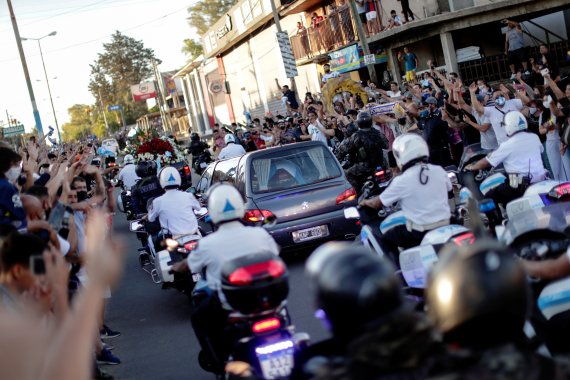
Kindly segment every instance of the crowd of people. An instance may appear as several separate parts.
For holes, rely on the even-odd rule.
[[[106,171],[93,143],[63,145],[59,150],[48,147],[43,139],[32,137],[17,151],[3,141],[0,147],[0,303],[1,378],[12,379],[112,378],[99,366],[103,364],[120,364],[120,359],[111,351],[114,347],[104,342],[121,334],[105,325],[105,305],[111,294],[110,288],[117,280],[122,268],[120,242],[111,233],[111,217],[115,209],[112,184],[105,179]]]

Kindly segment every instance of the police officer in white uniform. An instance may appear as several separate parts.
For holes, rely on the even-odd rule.
[[[237,143],[234,134],[226,134],[224,138],[226,146],[221,150],[218,156],[218,159],[226,159],[240,156],[246,153],[245,149],[242,145]]]
[[[136,173],[136,165],[134,165],[134,157],[128,153],[124,158],[123,162],[125,166],[121,170],[118,175],[118,179],[123,182],[123,184],[126,190],[130,190],[136,183],[140,178]]]
[[[384,205],[390,205],[398,201],[407,221],[407,225],[395,227],[379,237],[382,248],[386,254],[392,255],[397,263],[398,247],[406,249],[419,245],[425,234],[433,229],[449,224],[451,216],[450,208],[448,202],[448,192],[452,190],[452,185],[447,174],[441,166],[428,164],[429,150],[427,145],[423,138],[415,134],[406,133],[396,138],[392,146],[397,165],[401,169],[402,174],[394,178],[392,182],[380,196],[361,201],[361,205],[379,209]]]
[[[504,126],[508,139],[499,145],[498,149],[476,163],[467,166],[466,170],[473,171],[477,171],[485,168],[491,166],[495,167],[502,163],[509,177],[516,175],[518,180],[514,181],[507,180],[501,185],[491,190],[486,196],[493,199],[497,203],[505,205],[512,200],[523,195],[528,185],[534,183],[544,180],[546,177],[546,171],[543,165],[542,158],[542,153],[544,149],[537,135],[532,133],[527,132],[528,126],[527,120],[523,114],[517,111],[513,111],[505,115]]]
[[[166,229],[173,235],[179,235],[192,233],[197,231],[198,227],[198,223],[194,211],[200,209],[201,205],[192,194],[178,190],[181,184],[181,178],[179,173],[175,167],[165,167],[160,171],[159,176],[160,185],[166,191],[163,195],[154,199],[148,214],[148,219],[151,223],[158,218],[162,228]]]
[[[200,273],[205,270],[209,288],[214,291],[211,297],[205,300],[193,309],[192,322],[196,335],[205,353],[214,355],[213,360],[219,362],[226,358],[218,358],[222,344],[220,334],[223,330],[229,310],[229,306],[225,304],[225,298],[221,290],[221,270],[224,264],[230,261],[254,253],[269,252],[279,256],[280,249],[270,234],[264,229],[260,227],[246,227],[241,223],[245,213],[245,205],[241,195],[236,188],[231,185],[222,183],[210,188],[208,199],[208,209],[211,221],[219,227],[216,231],[200,240],[197,248],[185,261],[175,264],[171,269],[176,272],[183,272],[189,269],[194,273]],[[210,352],[204,347],[214,347],[214,352]]]

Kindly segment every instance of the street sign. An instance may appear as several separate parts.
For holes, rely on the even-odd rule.
[[[18,124],[18,125],[2,129],[3,135],[3,137],[9,137],[18,135],[26,133],[25,132],[24,125],[20,124]]]
[[[108,111],[117,111],[121,110],[121,105],[110,105],[106,108],[108,108]]]
[[[276,33],[279,46],[284,65],[287,78],[292,78],[298,75],[295,58],[293,53],[287,31],[279,32]]]
[[[364,64],[368,65],[377,63],[376,62],[376,59],[375,54],[364,55]]]

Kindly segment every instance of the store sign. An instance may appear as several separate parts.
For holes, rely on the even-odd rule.
[[[282,32],[277,32],[276,34],[286,74],[286,78],[292,78],[298,75],[298,73],[295,59],[290,42],[288,34],[285,30]]]
[[[18,124],[18,125],[10,127],[4,128],[2,128],[2,133],[3,137],[9,137],[18,135],[26,133],[25,132],[24,125],[20,124]]]
[[[232,29],[233,27],[231,16],[228,14],[226,14],[226,23],[222,27],[217,30],[216,34],[218,39],[220,39],[227,35]]]
[[[359,55],[358,46],[359,45],[355,44],[339,50],[329,53],[330,59],[329,63],[332,71],[337,71],[341,73],[352,71],[359,69],[361,65]]]
[[[155,87],[153,82],[146,82],[131,86],[131,90],[134,102],[143,101],[152,98],[156,98],[157,94],[156,93]]]
[[[223,88],[223,84],[221,80],[213,80],[213,81],[209,83],[209,89],[210,93],[215,94],[222,92]]]

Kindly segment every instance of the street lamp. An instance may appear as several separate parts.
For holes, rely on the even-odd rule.
[[[58,123],[55,109],[52,96],[50,87],[47,73],[44,60],[40,41],[44,38],[51,36],[55,36],[57,32],[54,31],[44,36],[39,38],[27,38],[21,37],[21,40],[24,41],[30,40],[37,41],[39,49],[46,81],[47,87],[52,109],[58,135],[58,139],[61,144],[61,137],[59,125]]]

